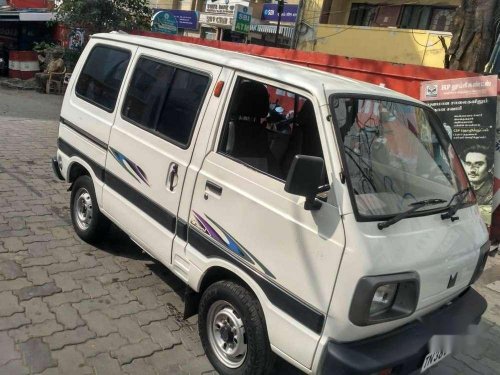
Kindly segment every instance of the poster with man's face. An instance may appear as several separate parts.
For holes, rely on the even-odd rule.
[[[479,76],[474,77],[426,82],[421,84],[421,99],[434,108],[445,127],[452,140],[453,145],[460,157],[471,186],[475,193],[483,220],[489,225],[491,221],[491,215],[493,202],[495,141],[497,114],[497,76]]]
[[[492,170],[493,166],[489,150],[473,149],[473,148],[465,154],[463,162],[466,173],[469,179],[470,183],[474,190],[477,198],[478,205],[491,205],[493,197],[493,179]]]

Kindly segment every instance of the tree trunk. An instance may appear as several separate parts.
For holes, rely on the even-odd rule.
[[[450,59],[450,68],[475,72],[482,73],[491,53],[495,39],[496,25],[495,18],[500,4],[500,0],[462,0],[461,5],[456,11],[452,26],[453,37],[448,52]]]

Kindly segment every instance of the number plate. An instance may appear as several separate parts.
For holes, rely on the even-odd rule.
[[[425,372],[428,369],[442,360],[451,353],[444,351],[435,351],[437,352],[432,352],[428,354],[425,358],[421,369],[421,373]]]

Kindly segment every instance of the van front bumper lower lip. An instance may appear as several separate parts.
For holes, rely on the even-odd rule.
[[[466,334],[469,326],[478,324],[487,306],[486,300],[474,289],[470,288],[450,303],[414,322],[382,335],[354,342],[346,343],[329,342],[323,354],[322,364],[320,366],[319,374],[371,374],[387,368],[394,368],[396,374],[407,374],[420,368],[429,350],[428,344],[433,335],[461,335]]]

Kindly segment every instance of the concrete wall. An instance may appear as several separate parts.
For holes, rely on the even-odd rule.
[[[302,39],[297,48],[308,51],[314,51],[343,56],[371,59],[398,63],[413,64],[434,67],[444,67],[445,52],[438,36],[443,36],[448,47],[451,40],[451,34],[446,32],[438,32],[418,30],[364,27],[340,25],[327,25],[321,24],[316,27],[316,34],[311,37],[309,41]]]

